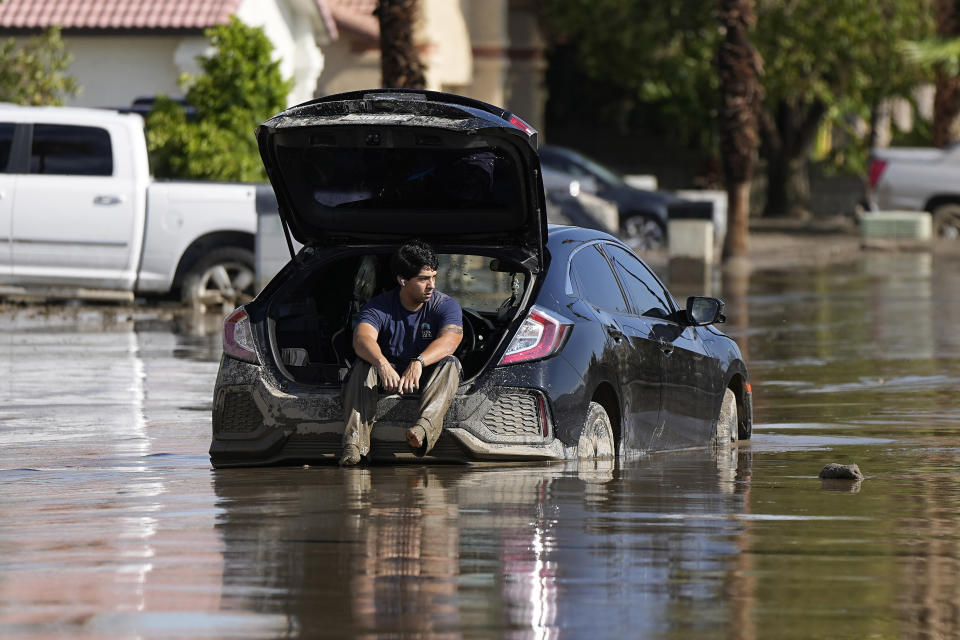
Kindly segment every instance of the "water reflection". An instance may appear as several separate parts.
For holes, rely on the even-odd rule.
[[[600,628],[629,635],[663,632],[679,619],[689,619],[691,629],[708,631],[739,612],[731,611],[722,593],[743,589],[737,546],[749,527],[738,517],[746,511],[751,459],[748,451],[720,454],[703,451],[651,457],[602,478],[593,468],[584,475],[562,465],[490,467],[377,467],[366,469],[315,468],[260,471],[254,475],[231,470],[214,472],[214,485],[221,513],[216,528],[224,543],[223,606],[285,616],[292,630],[323,628],[332,636],[378,636],[405,633],[426,637],[519,633],[524,637],[554,637],[561,630],[587,634]]]
[[[199,453],[195,432],[196,412],[177,408],[184,404],[210,404],[206,382],[217,362],[193,354],[209,351],[209,337],[176,333],[176,323],[151,317],[143,323],[132,310],[109,307],[40,307],[5,310],[0,333],[0,486],[0,637],[103,637],[113,635],[134,637],[153,628],[176,629],[174,619],[197,606],[216,611],[220,592],[197,587],[191,594],[164,588],[204,574],[203,552],[184,550],[172,553],[171,539],[187,543],[184,533],[194,525],[202,530],[188,540],[203,547],[205,535],[212,538],[212,515],[185,512],[184,480],[167,471],[184,467],[178,452]],[[193,619],[193,637],[204,635],[202,620]],[[187,367],[181,358],[194,359]]]

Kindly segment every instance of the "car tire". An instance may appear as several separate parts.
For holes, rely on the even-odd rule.
[[[586,459],[590,460],[611,459],[615,458],[616,453],[612,425],[608,415],[600,403],[590,402],[586,419],[578,441],[577,450],[577,457],[582,460]]]
[[[714,444],[718,446],[728,446],[734,443],[738,440],[739,431],[738,422],[738,412],[735,394],[731,389],[727,388],[724,393],[720,411],[717,422]]]
[[[238,247],[221,247],[209,251],[194,264],[183,278],[181,290],[181,296],[184,303],[199,309],[212,309],[217,308],[229,310],[250,301],[255,293],[254,256],[251,251]]]
[[[948,203],[936,207],[933,212],[933,229],[935,237],[956,240],[960,240],[960,203]]]
[[[621,222],[621,233],[623,241],[635,252],[639,252],[654,249],[659,249],[665,247],[667,237],[666,230],[660,222],[646,214],[636,214],[624,218]]]

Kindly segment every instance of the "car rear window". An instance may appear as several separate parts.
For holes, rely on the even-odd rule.
[[[465,149],[403,148],[282,147],[278,149],[281,170],[298,215],[312,226],[329,230],[353,228],[363,221],[388,221],[396,214],[416,213],[416,223],[457,223],[466,227],[470,225],[472,216],[463,216],[461,212],[482,212],[488,222],[501,221],[503,227],[515,226],[522,218],[524,202],[516,160],[502,149],[487,147]]]

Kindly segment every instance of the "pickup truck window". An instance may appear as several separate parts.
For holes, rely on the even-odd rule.
[[[13,123],[0,123],[0,173],[6,173],[8,167],[14,132],[16,125]]]
[[[113,162],[110,135],[105,129],[95,127],[43,124],[35,124],[33,128],[33,137],[30,162],[30,174],[80,175],[109,176],[113,174]]]

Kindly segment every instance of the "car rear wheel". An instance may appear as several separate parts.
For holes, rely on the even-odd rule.
[[[197,261],[184,278],[181,293],[184,302],[195,307],[210,309],[220,308],[231,309],[250,301],[255,293],[254,258],[251,251],[237,247],[221,247],[211,251]]]
[[[956,203],[949,203],[937,207],[933,212],[933,219],[934,233],[937,237],[955,240],[960,239],[960,204]]]
[[[588,413],[577,445],[577,455],[579,459],[613,459],[615,455],[615,446],[611,421],[605,410],[599,403],[591,402],[588,409]]]
[[[715,444],[719,446],[726,446],[736,442],[738,438],[738,415],[736,399],[732,389],[726,388],[717,422],[715,438]]]
[[[621,232],[624,241],[634,252],[663,248],[666,244],[666,231],[658,221],[646,215],[638,214],[625,218],[621,223]]]

